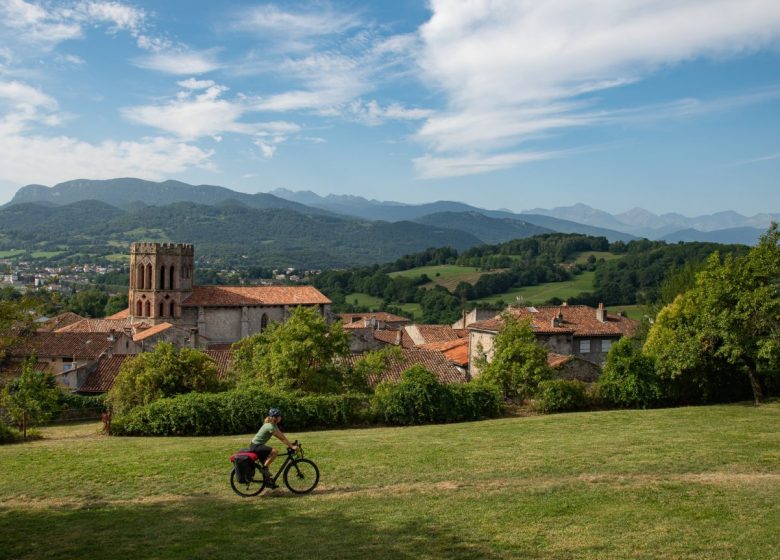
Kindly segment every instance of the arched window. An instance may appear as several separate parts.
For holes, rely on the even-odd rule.
[[[136,273],[136,289],[144,289],[144,266],[138,263]]]
[[[146,301],[145,306],[145,316],[147,317],[151,317],[151,305],[150,301]]]
[[[142,300],[138,300],[136,304],[136,316],[142,316],[143,314],[143,305],[141,301]]]
[[[174,289],[175,285],[174,281],[175,277],[174,275],[175,273],[175,267],[170,265],[169,270],[169,278],[168,289]]]
[[[171,317],[175,317],[175,302],[171,301],[169,305],[169,316]]]
[[[265,331],[268,326],[268,318],[267,314],[264,313],[261,318],[261,331]]]
[[[163,317],[164,315],[164,303],[162,302],[160,302],[158,306],[158,315],[159,317]]]
[[[152,265],[147,263],[146,268],[145,289],[149,290],[154,288],[153,287],[152,283],[153,277],[153,272]]]
[[[160,273],[158,289],[162,290],[165,289],[165,285],[166,275],[165,266],[161,266],[160,269]]]

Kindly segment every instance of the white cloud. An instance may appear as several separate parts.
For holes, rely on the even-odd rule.
[[[527,151],[520,152],[488,155],[480,153],[463,154],[455,156],[436,156],[426,155],[413,159],[417,177],[423,179],[433,179],[454,177],[486,173],[508,168],[524,163],[562,157],[568,153],[564,151],[537,152]]]
[[[58,104],[55,99],[41,91],[27,84],[18,81],[0,82],[0,108],[6,109],[0,118],[0,133],[9,134],[19,133],[28,129],[32,124],[37,123],[48,125],[55,125],[61,123],[61,117],[58,113]]]
[[[35,183],[53,184],[78,177],[107,178],[122,176],[139,176],[151,179],[161,179],[193,167],[213,169],[210,159],[212,152],[168,138],[146,138],[139,141],[107,141],[94,144],[63,136],[56,137],[9,135],[0,131],[0,179],[18,184]]]
[[[539,3],[508,0],[473,0],[469,2],[431,1],[432,18],[419,29],[423,46],[417,57],[424,81],[446,96],[447,109],[431,117],[419,131],[417,137],[435,151],[459,160],[463,154],[481,153],[488,162],[494,150],[506,150],[535,137],[570,127],[606,122],[611,118],[627,118],[627,114],[609,116],[589,94],[641,80],[659,68],[698,58],[732,56],[754,51],[776,43],[780,37],[780,3],[773,0],[683,0],[601,1],[553,0]],[[485,166],[475,164],[474,169],[484,172]]]
[[[266,4],[245,9],[237,13],[233,27],[240,30],[262,33],[271,33],[286,37],[296,37],[319,36],[343,33],[362,24],[357,14],[339,11],[329,4],[310,5],[302,11],[296,12],[286,11],[272,4]]]
[[[250,122],[245,119],[246,115],[254,111],[251,103],[243,95],[231,100],[221,97],[228,89],[209,81],[200,81],[189,79],[178,84],[188,89],[179,92],[175,98],[164,104],[123,108],[122,115],[127,119],[168,132],[184,140],[192,140],[208,136],[218,141],[222,140],[222,134],[233,133],[250,136],[263,155],[268,158],[273,157],[279,144],[287,140],[287,135],[300,131],[300,126],[292,122],[282,121]]]
[[[371,126],[379,125],[389,120],[421,120],[429,117],[433,112],[429,110],[416,108],[407,108],[398,103],[392,103],[383,107],[375,100],[365,102],[359,99],[352,101],[349,105],[349,111],[358,122]]]
[[[198,80],[194,78],[190,78],[186,80],[178,81],[177,84],[181,87],[192,90],[197,90],[206,89],[216,85],[214,81],[210,80]]]
[[[180,46],[157,52],[136,60],[135,64],[139,67],[176,75],[201,74],[213,71],[220,68],[220,64],[216,59],[216,50],[196,51]]]

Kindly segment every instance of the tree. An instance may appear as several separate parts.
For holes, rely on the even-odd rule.
[[[124,362],[112,388],[108,395],[108,403],[114,412],[123,413],[135,407],[149,403],[160,398],[193,391],[210,392],[217,391],[223,386],[218,379],[216,366],[212,358],[200,350],[188,348],[177,349],[172,343],[159,342],[153,352],[142,353]]]
[[[526,398],[533,395],[541,381],[552,378],[552,371],[547,362],[547,350],[537,343],[529,320],[521,321],[510,313],[503,313],[504,326],[495,338],[493,358],[489,363],[484,355],[479,358],[477,364],[481,371],[479,379],[497,385],[507,398]]]
[[[3,390],[0,400],[8,415],[19,427],[23,434],[23,439],[26,440],[28,428],[49,420],[54,413],[58,410],[60,391],[56,386],[52,377],[48,373],[35,370],[36,359],[34,355],[23,363],[21,375],[7,384]]]
[[[113,315],[128,308],[128,296],[126,292],[125,293],[114,295],[109,297],[103,311],[104,315],[107,316]]]
[[[773,224],[757,245],[744,256],[734,257],[728,254],[722,261],[717,253],[712,255],[704,268],[696,277],[695,286],[661,311],[649,334],[645,347],[645,351],[657,358],[659,370],[672,377],[682,375],[714,361],[729,366],[734,372],[744,372],[749,379],[755,403],[760,404],[763,399],[761,377],[775,372],[780,364],[780,235],[777,224]]]
[[[403,354],[399,346],[388,345],[379,350],[364,353],[354,366],[350,372],[345,372],[345,376],[349,381],[348,389],[363,392],[368,390],[368,382],[369,376],[373,375],[380,377],[387,369],[391,361],[398,361],[402,359]]]
[[[631,338],[625,337],[612,346],[608,354],[598,383],[600,395],[607,401],[618,406],[646,408],[658,402],[662,395],[661,383],[656,373],[654,362],[650,357],[643,355],[641,347]]]
[[[88,317],[102,317],[108,300],[108,295],[104,292],[94,289],[86,289],[78,292],[69,298],[66,306],[67,310],[71,311],[80,315]]]
[[[344,371],[337,363],[337,358],[345,358],[349,353],[348,336],[339,321],[328,326],[316,309],[307,307],[296,307],[284,323],[271,323],[267,329],[236,343],[234,353],[236,369],[242,379],[259,379],[270,385],[319,393],[338,392],[344,388]]]

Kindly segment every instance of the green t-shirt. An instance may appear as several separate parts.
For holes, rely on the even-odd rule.
[[[270,438],[276,430],[275,424],[271,423],[265,423],[259,430],[250,443],[255,444],[266,444]]]

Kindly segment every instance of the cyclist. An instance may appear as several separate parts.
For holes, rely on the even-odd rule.
[[[283,432],[279,429],[278,425],[282,416],[281,411],[277,408],[271,408],[260,429],[251,441],[250,447],[250,451],[258,455],[263,465],[262,470],[263,475],[266,485],[272,488],[276,486],[273,482],[270,472],[268,468],[278,455],[278,451],[266,444],[272,435],[285,443],[287,447],[297,451],[297,446],[290,442]]]

